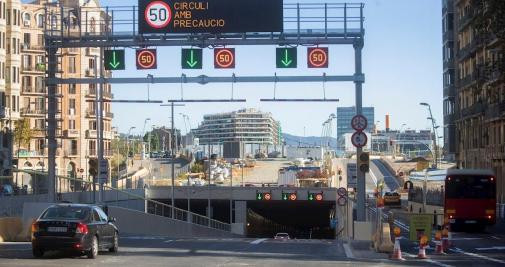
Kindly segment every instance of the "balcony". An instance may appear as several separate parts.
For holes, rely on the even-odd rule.
[[[33,45],[29,43],[24,43],[22,44],[21,45],[21,50],[24,52],[45,52],[45,47],[40,45]]]
[[[105,116],[103,117],[113,119],[114,118],[114,114],[111,112],[104,112],[105,114],[104,113]]]
[[[445,86],[443,90],[443,96],[446,97],[454,97],[456,95],[455,91],[455,87],[453,86]]]
[[[80,48],[74,47],[70,47],[72,48],[67,48],[67,53],[70,54],[79,54],[80,52]]]
[[[89,108],[87,109],[86,110],[86,117],[91,118],[92,118],[96,117],[96,114],[95,109],[91,109]]]
[[[462,31],[475,17],[474,15],[474,11],[472,8],[468,8],[466,14],[458,20],[457,24],[458,26],[458,31]],[[456,15],[455,17],[457,17]]]
[[[46,67],[44,63],[38,63],[34,65],[30,64],[31,65],[23,65],[22,67],[22,71],[25,72],[38,74],[42,74],[45,73]]]
[[[86,48],[86,56],[96,56],[94,55],[98,56],[100,52],[100,48],[91,47],[87,47],[89,48]]]
[[[47,110],[43,109],[36,109],[26,108],[22,108],[21,111],[21,115],[26,116],[45,116],[47,114]]]
[[[97,130],[86,130],[86,138],[89,139],[97,139]],[[113,132],[108,131],[104,131],[103,134],[104,141],[105,140],[109,140],[113,139]]]
[[[46,136],[47,134],[46,128],[35,128],[31,130],[35,136]]]
[[[487,148],[489,155],[493,160],[501,160],[505,159],[505,144],[500,144],[502,145],[495,145]]]
[[[44,87],[34,87],[30,85],[28,85],[22,87],[22,92],[23,94],[32,95],[42,95],[47,93],[46,88]]]
[[[443,68],[444,70],[449,69],[453,69],[455,68],[454,64],[454,60],[455,59],[451,58],[447,60],[444,60],[443,63]]]
[[[95,73],[96,73],[94,69],[86,69],[85,72],[85,76],[88,77],[95,77]]]
[[[103,93],[103,98],[112,99],[113,99],[114,96],[111,92],[105,91]]]
[[[17,151],[12,155],[16,158],[17,157],[21,158],[38,157],[42,157],[46,156],[44,150],[38,150],[30,151],[22,149]]]
[[[462,118],[466,117],[475,116],[479,115],[485,111],[485,108],[483,103],[479,102],[467,108],[462,109],[461,112],[461,116]]]
[[[63,132],[63,136],[66,138],[79,138],[79,131],[77,130],[64,130]]]
[[[65,149],[64,152],[64,156],[67,157],[77,157],[79,156],[78,151],[77,149]]]

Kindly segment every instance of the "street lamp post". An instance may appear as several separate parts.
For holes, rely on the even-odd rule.
[[[135,129],[137,127],[131,126],[133,127],[130,127],[129,131],[128,131],[126,143],[127,143],[127,147],[126,164],[126,181],[128,181],[128,173],[129,157],[129,137],[131,133],[131,130]]]
[[[434,167],[437,168],[438,162],[438,154],[437,137],[438,135],[436,129],[437,129],[435,120],[432,114],[431,106],[427,103],[422,102],[420,105],[429,107],[428,108],[428,109],[430,116],[428,119],[431,120],[432,124],[433,132],[433,138],[435,149],[434,147],[435,152],[434,159]]]

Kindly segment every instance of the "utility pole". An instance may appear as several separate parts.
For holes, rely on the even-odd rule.
[[[433,134],[434,150],[434,167],[437,168],[438,166],[438,147],[437,143],[438,135],[436,130],[437,128],[435,120],[432,114],[431,107],[428,103],[421,102],[420,105],[427,106],[429,111],[430,117],[427,118],[432,121]]]

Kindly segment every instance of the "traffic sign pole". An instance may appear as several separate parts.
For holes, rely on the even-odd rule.
[[[356,167],[357,177],[357,221],[366,221],[365,200],[366,191],[365,176],[365,172]],[[353,46],[355,51],[355,75],[362,75],[362,56],[363,40],[356,40]],[[362,81],[355,81],[355,87],[356,103],[355,103],[357,115],[362,115]],[[363,151],[362,147],[357,147],[357,160],[360,157]]]

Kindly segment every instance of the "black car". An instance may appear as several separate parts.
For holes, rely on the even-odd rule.
[[[53,205],[46,209],[32,225],[32,249],[34,257],[38,258],[43,256],[45,251],[59,250],[77,252],[81,254],[86,254],[88,258],[94,258],[97,256],[99,249],[107,249],[111,252],[118,252],[118,228],[114,225],[115,219],[106,215],[100,207],[94,205],[78,204],[58,204]]]

